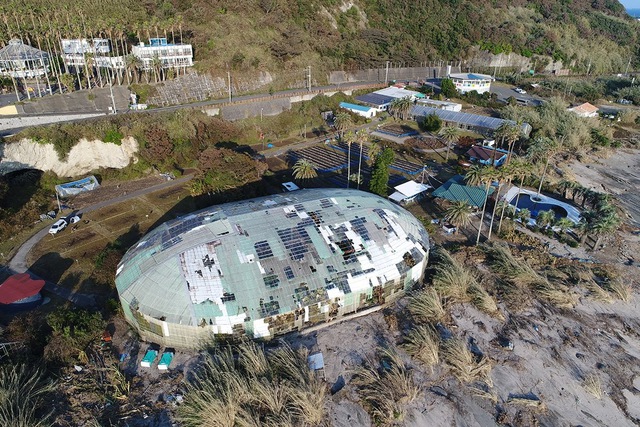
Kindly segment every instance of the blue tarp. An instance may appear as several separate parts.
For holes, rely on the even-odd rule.
[[[99,187],[100,185],[97,180],[94,176],[90,176],[79,180],[58,185],[54,186],[59,196],[63,197],[67,197],[76,195],[80,193],[93,190]]]

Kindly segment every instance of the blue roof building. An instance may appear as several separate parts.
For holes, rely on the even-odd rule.
[[[355,104],[344,102],[342,102],[338,105],[342,108],[352,112],[363,117],[370,118],[375,116],[377,111],[375,108]]]

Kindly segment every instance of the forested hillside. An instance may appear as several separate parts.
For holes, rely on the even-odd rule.
[[[433,60],[452,60],[465,59],[474,45],[494,53],[513,52],[542,61],[561,60],[577,71],[602,73],[620,70],[633,56],[632,65],[637,64],[638,23],[628,16],[619,2],[614,0],[532,0],[421,0],[321,0],[314,2],[306,0],[58,0],[54,5],[40,0],[4,0],[1,5],[0,41],[5,43],[12,37],[21,36],[35,45],[38,38],[55,40],[58,36],[71,37],[109,36],[128,41],[129,45],[157,35],[192,43],[195,49],[195,58],[202,69],[227,70],[287,70],[302,69],[308,65],[325,70],[331,69],[378,66],[390,60],[412,64]]]

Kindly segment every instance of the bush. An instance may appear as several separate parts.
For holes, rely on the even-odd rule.
[[[442,120],[438,116],[434,114],[429,115],[424,117],[422,121],[419,122],[419,125],[422,130],[430,132],[437,132],[441,129],[442,125]]]
[[[107,130],[103,138],[103,142],[108,143],[112,143],[117,145],[121,145],[122,140],[124,136],[118,129],[114,128]]]

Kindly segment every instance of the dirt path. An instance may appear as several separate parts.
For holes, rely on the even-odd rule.
[[[194,176],[192,175],[187,175],[178,179],[169,181],[162,182],[158,184],[141,188],[135,191],[130,191],[122,190],[122,193],[112,198],[103,199],[92,204],[83,205],[84,199],[74,202],[84,207],[77,209],[80,214],[97,210],[109,206],[117,204],[151,193],[172,187],[185,184]],[[32,276],[36,276],[29,269],[26,260],[28,255],[35,245],[44,237],[48,234],[49,227],[45,227],[30,238],[20,247],[8,264],[9,269],[15,273],[20,273],[29,272]],[[75,293],[52,282],[46,282],[45,289],[80,306],[91,306],[95,303],[93,296],[83,294]],[[114,193],[110,191],[104,192],[103,197]]]

